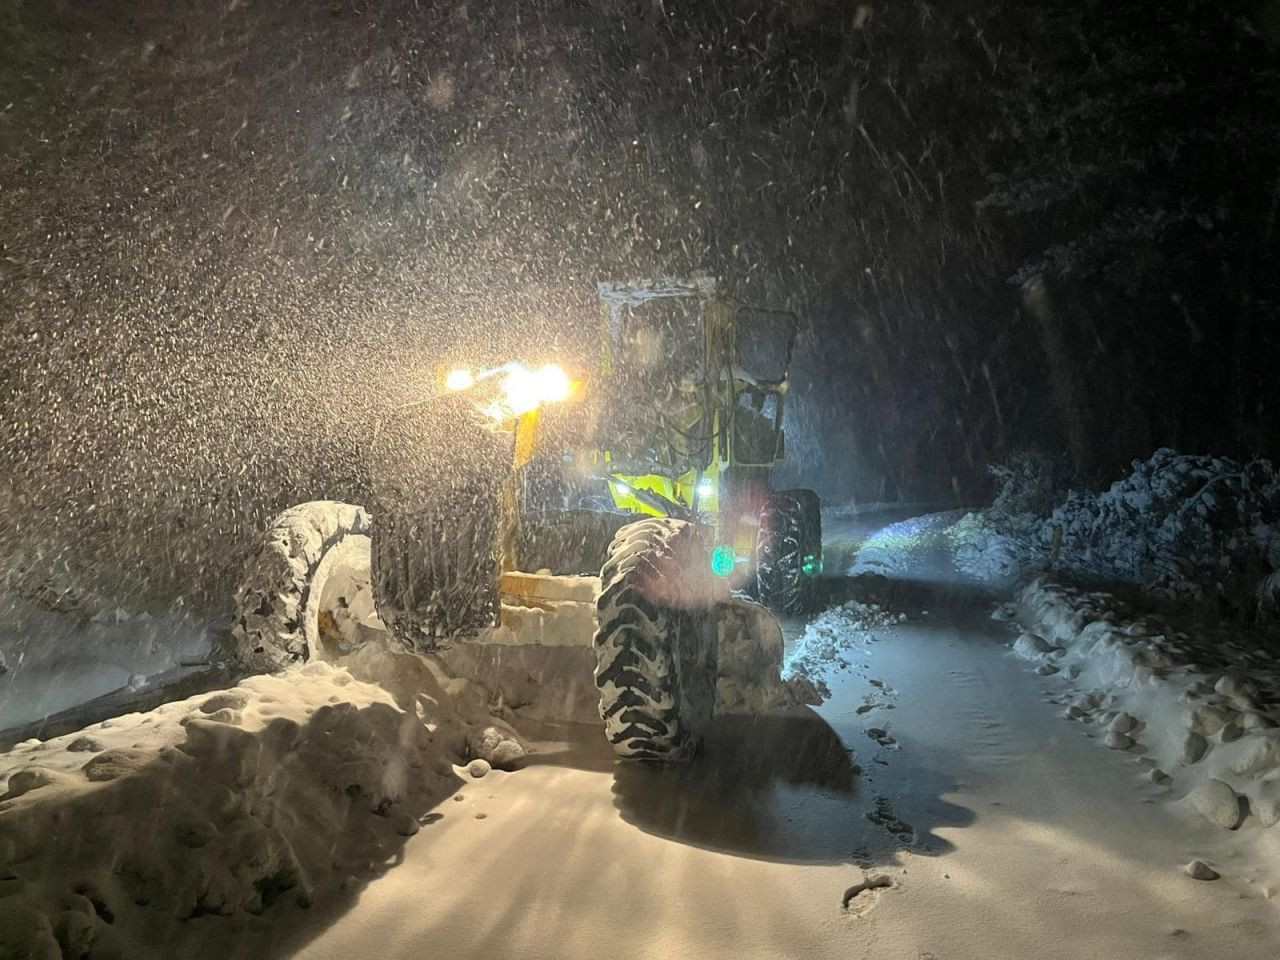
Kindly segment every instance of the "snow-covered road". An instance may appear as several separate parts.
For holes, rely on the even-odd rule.
[[[615,766],[595,730],[547,744],[531,766],[469,783],[403,848],[403,860],[327,915],[314,908],[289,937],[247,952],[314,958],[651,958],[772,957],[973,960],[996,958],[1267,958],[1280,955],[1280,913],[1271,897],[1280,887],[1253,858],[1247,832],[1226,833],[1172,811],[1133,756],[1105,750],[1047,700],[1057,681],[1036,676],[1009,654],[1010,630],[987,617],[987,605],[941,566],[940,524],[922,519],[881,532],[863,521],[828,527],[845,542],[871,533],[862,563],[896,552],[910,583],[890,594],[913,619],[844,639],[843,661],[827,678],[833,697],[818,710],[790,718],[722,722],[701,762],[686,772]],[[1195,856],[1217,862],[1225,877],[1215,882],[1192,881],[1180,867]],[[863,892],[841,909],[848,887],[882,873],[893,886]]]

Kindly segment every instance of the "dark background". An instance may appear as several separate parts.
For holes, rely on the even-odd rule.
[[[246,2],[0,0],[0,554],[22,558],[11,577],[71,559],[150,598],[225,599],[234,568],[273,512],[300,499],[365,499],[363,446],[378,411],[421,394],[445,358],[586,357],[595,345],[594,281],[705,269],[726,277],[748,298],[794,307],[803,317],[785,479],[817,487],[827,499],[976,501],[987,493],[986,464],[1024,447],[1060,452],[1081,475],[1107,478],[1158,446],[1236,455],[1280,453],[1277,208],[1280,204],[1280,3],[1128,0],[848,3],[779,0]]]

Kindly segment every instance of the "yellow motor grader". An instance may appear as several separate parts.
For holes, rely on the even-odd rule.
[[[784,451],[783,418],[796,323],[792,313],[738,304],[710,277],[599,284],[603,349],[595,367],[577,379],[554,363],[454,369],[442,375],[439,393],[401,410],[381,424],[371,444],[372,509],[326,501],[300,505],[280,515],[237,592],[234,636],[240,659],[257,668],[279,668],[308,657],[340,657],[381,629],[412,650],[427,651],[464,642],[591,643],[595,653],[594,680],[607,735],[619,756],[653,760],[685,759],[695,750],[715,708],[718,677],[731,665],[774,674],[758,682],[777,684],[782,652],[780,627],[767,611],[796,612],[809,602],[822,562],[818,497],[810,490],[773,491],[769,473]]]

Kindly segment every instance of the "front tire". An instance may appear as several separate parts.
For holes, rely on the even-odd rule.
[[[669,518],[651,518],[623,526],[611,544],[601,575],[601,590],[597,602],[597,630],[594,641],[597,658],[595,681],[600,691],[600,711],[610,743],[621,758],[659,761],[685,761],[695,752],[711,720],[715,699],[716,656],[714,627],[710,615],[715,606],[708,554],[693,524]]]
[[[331,645],[341,642],[332,619],[333,610],[355,610],[368,606],[368,616],[373,618],[369,584],[369,516],[361,506],[333,501],[313,501],[290,508],[275,518],[262,545],[246,566],[244,578],[236,593],[232,639],[234,656],[241,664],[256,671],[276,672],[307,658],[322,656]]]
[[[790,490],[772,493],[761,512],[756,551],[757,596],[762,604],[774,610],[786,613],[802,612],[812,605],[816,581],[821,568],[822,552],[820,505],[818,496],[811,490]]]

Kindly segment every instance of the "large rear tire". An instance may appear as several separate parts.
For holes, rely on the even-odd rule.
[[[511,474],[513,435],[489,429],[467,392],[434,397],[431,402],[380,425],[371,448],[372,505],[376,523],[373,535],[373,577],[379,615],[399,642],[416,651],[439,649],[462,637],[473,636],[498,623],[500,605],[500,545],[503,487]]]
[[[255,670],[273,672],[308,658],[319,656],[341,639],[332,618],[334,610],[355,610],[368,607],[363,616],[374,618],[369,580],[369,516],[361,506],[333,501],[313,501],[290,508],[276,517],[260,549],[250,559],[236,594],[232,635],[234,656],[242,665]]]
[[[812,605],[817,577],[821,570],[822,548],[820,505],[818,496],[811,490],[789,490],[772,493],[761,512],[756,551],[757,596],[762,604],[776,611],[787,613],[803,612]]]
[[[595,680],[600,692],[600,711],[610,743],[621,758],[660,761],[685,761],[695,752],[709,724],[715,703],[716,641],[712,615],[715,595],[707,552],[693,524],[669,518],[650,518],[623,527],[612,542],[602,572],[594,643],[597,656]]]

